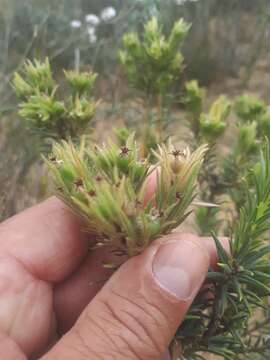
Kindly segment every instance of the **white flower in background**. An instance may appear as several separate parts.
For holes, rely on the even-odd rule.
[[[91,44],[95,44],[97,41],[97,35],[95,34],[91,34],[93,35],[89,35],[89,43]]]
[[[96,33],[96,31],[95,27],[91,26],[89,26],[88,28],[87,26],[87,31],[88,35],[92,35]]]
[[[81,27],[82,25],[81,21],[79,20],[72,20],[70,24],[71,27],[75,29],[77,29]]]
[[[113,7],[108,7],[104,8],[101,12],[100,17],[103,21],[108,21],[115,17],[117,14],[116,9]]]
[[[86,20],[87,24],[94,26],[98,26],[100,22],[100,20],[98,16],[94,14],[87,14],[85,17],[85,22]]]
[[[199,0],[175,0],[175,3],[178,5],[182,5],[188,2],[196,2]]]
[[[175,0],[176,5],[182,5],[187,2],[185,1],[187,0]]]
[[[89,43],[93,44],[97,42],[96,28],[93,26],[89,26],[88,28],[87,26],[87,31],[89,38]]]

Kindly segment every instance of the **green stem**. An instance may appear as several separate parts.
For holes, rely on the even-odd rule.
[[[163,111],[162,107],[163,103],[162,95],[160,92],[157,97],[157,129],[159,140],[159,142],[162,142],[163,140]]]

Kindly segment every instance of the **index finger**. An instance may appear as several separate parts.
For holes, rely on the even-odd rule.
[[[40,279],[46,281],[58,282],[63,280],[76,269],[87,253],[88,241],[86,234],[82,230],[82,223],[61,201],[53,197],[42,203],[30,208],[0,224],[0,238],[1,243],[0,250],[1,254],[10,256],[21,262],[28,271]]]

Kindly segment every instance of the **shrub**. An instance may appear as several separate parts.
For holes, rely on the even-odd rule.
[[[178,91],[172,95],[173,84],[183,68],[183,58],[180,51],[189,27],[184,21],[178,21],[167,34],[159,19],[153,18],[144,25],[143,35],[132,33],[125,36],[119,58],[131,84],[145,101],[145,128],[135,136],[131,128],[123,127],[115,130],[116,141],[108,141],[101,146],[79,136],[91,119],[96,105],[91,96],[96,74],[65,72],[65,78],[70,87],[70,92],[58,98],[56,83],[52,76],[48,60],[44,64],[38,61],[26,63],[23,75],[16,74],[13,82],[15,89],[22,100],[19,111],[27,124],[38,132],[49,137],[52,150],[46,161],[53,177],[56,194],[84,219],[87,230],[96,236],[98,246],[112,246],[116,255],[136,256],[157,238],[170,232],[178,226],[194,211],[194,216],[200,235],[212,234],[218,252],[218,268],[209,270],[205,285],[196,298],[184,322],[177,332],[170,351],[174,360],[179,359],[179,341],[182,345],[182,356],[186,359],[204,359],[207,353],[217,354],[225,359],[269,358],[269,318],[270,272],[268,235],[270,230],[270,163],[268,107],[263,101],[246,96],[237,99],[235,103],[222,95],[208,105],[206,92],[196,81],[186,82],[183,92]],[[186,125],[190,131],[189,146],[181,146],[179,142],[182,134],[175,122],[173,141],[167,127],[177,99],[183,104],[181,131]],[[149,200],[144,193],[149,176],[156,176],[157,192]],[[223,139],[232,128],[231,119],[232,114],[238,116],[233,128],[232,140],[226,154],[221,149]],[[230,252],[224,250],[219,240],[219,235],[228,235]],[[136,128],[140,127],[143,119],[137,118]]]

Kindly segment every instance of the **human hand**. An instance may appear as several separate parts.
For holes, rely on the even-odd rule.
[[[64,204],[55,198],[51,198],[43,203],[27,210],[0,225],[0,341],[0,359],[12,360],[36,359],[42,357],[42,360],[71,359],[82,360],[91,359],[164,359],[167,348],[204,280],[210,263],[214,266],[217,260],[215,245],[211,239],[200,239],[196,236],[176,233],[154,243],[140,255],[129,260],[112,275],[111,271],[102,267],[101,263],[111,260],[111,252],[100,249],[88,252],[89,240],[81,228],[81,223]],[[58,335],[65,335],[58,340]],[[109,278],[105,285],[103,280]]]

